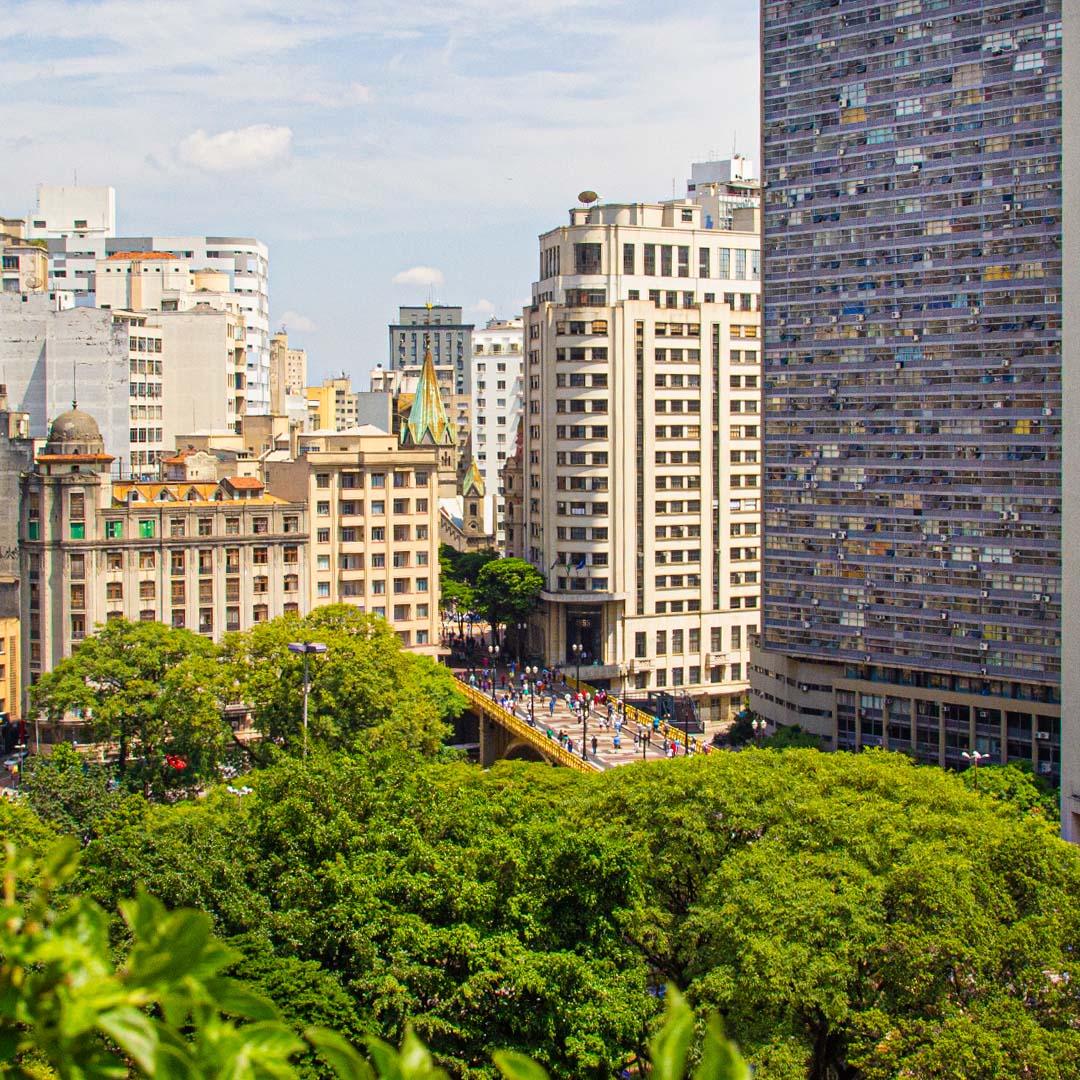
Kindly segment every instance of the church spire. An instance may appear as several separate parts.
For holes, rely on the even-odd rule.
[[[447,414],[439,387],[428,338],[425,342],[425,353],[418,384],[407,421],[401,428],[401,446],[430,445],[456,447],[456,431]]]

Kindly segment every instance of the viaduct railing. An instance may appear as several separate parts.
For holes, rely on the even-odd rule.
[[[471,707],[483,717],[491,720],[532,747],[546,758],[559,765],[580,771],[591,773],[598,771],[595,766],[568,751],[555,739],[548,736],[499,704],[487,695],[459,679],[458,688],[469,702]]]

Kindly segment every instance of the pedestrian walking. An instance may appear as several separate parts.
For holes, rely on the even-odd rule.
[[[615,750],[618,751],[620,748],[620,735],[617,729],[613,737],[613,745]]]
[[[593,735],[591,741],[592,751],[594,758],[597,754],[598,746],[598,740],[596,735]]]
[[[550,706],[549,715],[553,717],[555,709],[556,699],[555,695],[553,693],[550,699]]]

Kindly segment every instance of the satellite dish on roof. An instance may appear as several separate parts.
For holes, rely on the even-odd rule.
[[[582,203],[587,205],[598,201],[599,196],[594,190],[584,190],[578,194],[578,200]]]

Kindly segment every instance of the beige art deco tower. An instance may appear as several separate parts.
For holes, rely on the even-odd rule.
[[[523,554],[547,577],[542,640],[532,644],[548,661],[574,665],[576,644],[585,650],[589,681],[617,690],[687,692],[706,718],[723,718],[740,708],[748,687],[748,636],[757,629],[759,589],[760,323],[757,210],[735,211],[734,229],[716,229],[698,201],[682,200],[660,204],[598,205],[571,210],[569,224],[540,237],[540,277],[524,317]]]

